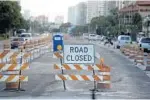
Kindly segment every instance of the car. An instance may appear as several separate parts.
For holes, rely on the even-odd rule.
[[[13,49],[17,48],[21,45],[23,45],[24,46],[26,42],[27,41],[23,38],[19,37],[14,37],[13,39],[12,37],[11,44],[11,49]]]
[[[119,48],[128,44],[131,44],[132,40],[131,42],[131,37],[128,35],[122,35],[118,36],[118,38],[116,44],[116,48],[119,49]]]
[[[144,52],[150,51],[150,38],[144,37],[140,38],[140,40],[138,42],[138,46],[141,48],[139,49],[144,49]]]
[[[32,34],[30,33],[23,33],[19,36],[25,39],[26,40],[32,40]]]
[[[88,39],[88,35],[89,37],[88,33],[83,33],[83,39]]]
[[[95,34],[89,34],[89,38],[88,36],[89,41],[93,40],[91,41],[96,41],[97,39],[97,35]]]

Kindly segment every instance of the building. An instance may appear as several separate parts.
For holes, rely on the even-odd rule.
[[[105,16],[105,7],[106,9],[105,5],[105,1],[98,1],[98,14],[99,12],[98,16]]]
[[[100,13],[98,8],[99,6],[97,5],[101,4],[97,1],[99,0],[95,1],[87,1],[87,16],[86,23],[90,23],[92,19],[92,18],[97,17],[98,17]]]
[[[48,22],[48,17],[44,15],[40,15],[40,16],[35,17],[35,20],[39,22],[40,24],[44,24]]]
[[[64,17],[62,16],[56,16],[55,19],[55,24],[57,24],[62,25],[60,24],[64,23]]]
[[[75,25],[85,25],[86,23],[86,18],[87,14],[86,10],[87,12],[87,7],[85,2],[80,2],[82,3],[77,4],[75,8],[75,17],[74,15],[75,19]]]
[[[116,2],[118,1],[103,1],[103,6],[104,4],[103,10],[104,14],[102,15],[107,16],[110,14],[110,10],[117,8]]]
[[[75,12],[75,6],[72,6],[68,8],[68,22],[69,22],[74,25],[76,24],[76,19],[75,17],[76,13],[75,15],[76,10]]]
[[[135,1],[137,2],[133,2],[129,4],[126,6],[125,6],[119,10],[120,22],[122,24],[132,24],[132,20],[133,16],[135,13],[139,13],[141,16],[143,18],[149,15],[150,15],[150,1]]]

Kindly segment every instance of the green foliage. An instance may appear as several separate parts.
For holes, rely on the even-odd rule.
[[[76,34],[85,33],[89,32],[88,31],[88,25],[84,25],[86,26],[76,26],[76,27],[72,29],[72,32]]]
[[[133,20],[131,21],[133,21],[133,25],[139,29],[137,30],[142,30],[142,18],[140,14],[139,13],[135,13],[133,16]]]
[[[20,11],[21,11],[21,7],[17,4],[19,3],[15,1],[0,1],[0,28],[1,32],[6,32],[7,29],[7,31],[13,28],[19,27],[21,23],[21,20],[20,20],[22,17]]]

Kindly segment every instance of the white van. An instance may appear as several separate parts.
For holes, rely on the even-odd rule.
[[[122,35],[118,36],[118,41],[117,39],[116,47],[119,48],[127,44],[131,44],[131,37],[127,35]]]
[[[26,40],[32,40],[32,34],[30,33],[21,33],[20,37],[24,38]]]

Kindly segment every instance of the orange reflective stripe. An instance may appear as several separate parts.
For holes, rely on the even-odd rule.
[[[89,71],[93,70],[92,66],[90,65],[88,65],[88,69]]]
[[[25,70],[29,65],[28,63],[24,63],[21,67],[21,70]]]
[[[7,78],[6,82],[10,82],[17,76],[15,75],[11,75]]]
[[[98,81],[101,80],[97,75],[94,75],[94,80]]]
[[[60,79],[61,78],[63,80],[68,80],[62,75],[58,75]]]
[[[67,70],[71,70],[71,69],[67,64],[63,64],[64,68]]]
[[[54,69],[61,69],[56,65],[58,64],[54,64]]]
[[[0,79],[4,76],[0,75]]]
[[[81,65],[76,64],[74,66],[77,70],[81,70],[83,69],[79,66]]]
[[[78,78],[74,75],[69,75],[72,79],[73,80],[78,80]]]
[[[84,80],[88,81],[90,79],[85,75],[81,75],[81,76]]]
[[[5,65],[6,64],[0,64],[0,69],[2,69]]]
[[[22,74],[19,78],[21,82],[22,81],[26,78],[26,76],[22,76]]]
[[[57,56],[55,57],[62,58],[61,54],[58,52],[56,52],[53,54]]]
[[[6,70],[11,71],[17,66],[17,65],[18,64],[14,64],[10,65],[10,67]]]
[[[110,80],[111,79],[110,75],[103,75],[103,80]]]

